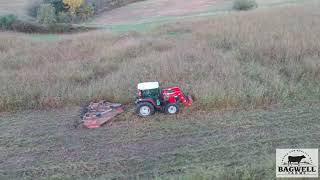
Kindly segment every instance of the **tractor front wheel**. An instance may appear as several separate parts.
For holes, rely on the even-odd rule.
[[[179,111],[179,106],[177,104],[169,103],[171,104],[167,104],[165,108],[165,112],[168,114],[172,114],[170,115],[174,114],[177,114]]]
[[[153,114],[154,114],[155,110],[153,105],[150,103],[146,102],[142,102],[138,104],[136,108],[136,114],[137,114],[141,117],[147,117]]]

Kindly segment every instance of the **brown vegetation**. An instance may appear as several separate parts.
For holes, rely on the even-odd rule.
[[[319,6],[293,6],[271,10],[263,10],[225,15],[198,22],[163,26],[152,32],[144,34],[138,33],[129,33],[125,35],[118,35],[99,31],[76,35],[67,36],[61,40],[46,42],[30,40],[21,35],[1,33],[0,42],[0,92],[0,110],[5,111],[16,109],[56,107],[81,103],[89,100],[102,98],[112,101],[127,103],[132,102],[135,94],[136,83],[143,81],[160,81],[165,86],[178,85],[196,96],[198,105],[203,108],[247,107],[253,107],[273,103],[282,103],[294,100],[319,100],[320,81],[320,39]]]

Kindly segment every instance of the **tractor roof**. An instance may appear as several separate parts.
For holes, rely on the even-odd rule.
[[[146,90],[155,89],[159,88],[159,82],[146,82],[142,83],[139,83],[137,88],[140,90]]]

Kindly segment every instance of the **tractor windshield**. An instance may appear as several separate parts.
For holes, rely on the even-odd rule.
[[[159,99],[160,95],[160,91],[158,87],[157,89],[153,89],[145,90],[142,91],[142,97],[145,98],[151,98],[155,100]]]

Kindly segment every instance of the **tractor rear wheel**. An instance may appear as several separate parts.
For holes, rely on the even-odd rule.
[[[146,102],[142,102],[138,104],[137,103],[136,110],[136,114],[137,114],[141,117],[147,117],[153,114],[154,114],[155,110],[154,106],[150,103]]]
[[[177,104],[169,103],[171,104],[167,104],[165,107],[165,112],[168,114],[172,114],[170,115],[177,114],[179,111],[179,106]]]

